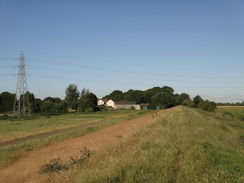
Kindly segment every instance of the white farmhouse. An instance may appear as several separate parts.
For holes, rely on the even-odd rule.
[[[107,107],[111,107],[115,108],[115,102],[114,101],[110,99],[110,100],[107,101],[106,104]]]
[[[101,99],[97,101],[97,105],[99,106],[100,105],[104,105],[104,101]]]

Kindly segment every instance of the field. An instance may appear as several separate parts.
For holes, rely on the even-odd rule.
[[[198,109],[183,107],[177,107],[170,110],[162,111],[143,117],[119,123],[81,137],[72,139],[42,147],[19,159],[20,160],[8,167],[3,167],[0,173],[0,177],[4,180],[16,180],[20,182],[53,182],[111,182],[161,182],[244,182],[244,122],[242,118],[243,109],[237,108],[219,108],[216,113],[209,113]],[[82,144],[96,153],[81,165],[73,167],[69,170],[58,173],[37,174],[37,171],[42,162],[47,162],[51,160],[50,156],[43,154],[43,161],[36,159],[41,152],[49,152],[56,153],[56,157],[61,157],[65,162],[71,156],[73,156],[78,149],[82,149]],[[36,171],[24,172],[20,167],[31,167]],[[16,175],[8,179],[3,178],[10,174],[16,171]],[[18,169],[23,174],[16,179]],[[144,121],[144,125],[139,124]]]
[[[113,119],[114,122],[121,121],[138,116],[145,114],[150,113],[149,111],[145,111],[141,112],[142,111],[128,110],[129,111],[121,110],[116,111],[112,111],[92,113],[88,114],[80,113],[73,113],[54,116],[39,116],[35,115],[28,119],[20,119],[0,120],[0,142],[1,142],[23,137],[30,136],[50,131],[72,127],[91,123],[103,120],[108,120]]]
[[[220,112],[224,114],[224,115],[228,115],[235,118],[239,119],[244,120],[244,106],[219,106],[218,108],[218,112]]]
[[[126,120],[131,119],[148,114],[153,112],[149,111],[121,110],[111,111],[92,113],[88,114],[80,113],[73,113],[54,116],[34,116],[29,119],[20,119],[0,120],[0,163],[0,167],[5,166],[23,156],[30,151],[34,149],[49,145],[55,142],[84,135],[108,126],[119,123]],[[41,134],[48,133],[48,132],[52,133],[53,131],[69,129],[74,127],[81,127],[67,132],[58,134],[48,135],[44,138],[37,139],[33,138]],[[23,143],[15,144],[17,145],[1,146],[1,145],[9,141],[23,138],[27,139]],[[97,122],[97,124],[82,127],[81,125],[86,125]]]

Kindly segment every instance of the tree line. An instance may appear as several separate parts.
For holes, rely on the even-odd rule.
[[[33,93],[26,92],[28,93],[24,94],[29,98],[29,103],[31,111],[31,113],[53,113],[51,114],[60,113],[65,113],[71,110],[78,112],[92,112],[98,110],[97,105],[97,98],[95,94],[84,88],[80,92],[75,84],[70,84],[66,89],[65,93],[66,93],[65,99],[63,100],[57,97],[47,97],[42,100],[38,98],[35,97]],[[2,113],[9,112],[13,110],[13,105],[15,97],[15,94],[14,94],[7,92],[2,92],[0,95],[0,113]]]
[[[183,105],[193,107],[198,107],[208,111],[214,111],[217,105],[213,102],[207,100],[203,100],[199,95],[191,99],[187,93],[182,93],[180,94],[174,93],[174,89],[168,86],[164,86],[162,87],[155,87],[148,89],[144,91],[131,89],[126,92],[123,92],[119,90],[115,90],[109,94],[103,97],[103,99],[111,99],[116,102],[135,102],[138,104],[144,104],[148,106],[148,109],[152,110],[158,108],[163,109],[173,107],[179,105]],[[65,91],[65,99],[61,100],[60,98],[54,97],[47,97],[42,100],[35,97],[33,93],[26,92],[26,94],[29,98],[30,106],[32,113],[65,113],[71,110],[77,112],[94,112],[102,109],[97,106],[98,97],[95,94],[84,88],[80,92],[76,84],[70,84]],[[4,92],[0,94],[0,113],[8,112],[13,110],[13,104],[15,95],[8,92]]]
[[[174,93],[174,89],[168,86],[165,86],[161,87],[155,87],[148,89],[144,91],[138,90],[128,90],[127,92],[123,92],[119,90],[115,90],[108,95],[102,98],[105,99],[111,99],[115,101],[128,102],[126,101],[135,102],[138,104],[148,104],[148,109],[154,110],[157,106],[161,109],[164,109],[172,107],[179,105],[183,105],[191,107],[197,107],[207,111],[213,111],[215,110],[217,106],[215,102],[204,100],[198,95],[192,99],[190,98],[189,94],[185,93],[177,94]]]

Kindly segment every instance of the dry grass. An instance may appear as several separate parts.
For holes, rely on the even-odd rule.
[[[196,109],[192,109],[184,107],[178,107],[173,110],[167,110],[111,126],[79,138],[72,139],[57,143],[50,146],[33,151],[10,166],[0,171],[0,182],[50,182],[54,183],[59,182],[79,182],[85,183],[94,182],[105,183],[110,182],[114,183],[123,182],[154,182],[163,183],[174,182],[178,183],[183,182],[244,182],[244,152],[243,141],[239,138],[243,135],[243,121],[237,119],[232,121],[216,118],[216,114],[210,113]],[[96,152],[94,157],[90,159],[82,166],[60,174],[54,173],[45,175],[41,175],[37,173],[42,165],[57,157],[68,160],[70,156],[76,156],[84,146]]]
[[[106,183],[129,182],[127,183],[142,182],[156,182],[160,183],[177,182],[230,182],[244,182],[244,154],[243,143],[239,137],[243,131],[238,127],[233,127],[227,124],[226,121],[215,119],[214,114],[186,108],[179,108],[169,112],[155,123],[144,127],[126,138],[120,137],[120,140],[98,154],[85,165],[74,170],[60,175],[51,180],[53,182],[82,182],[86,183],[93,182]],[[242,121],[235,122],[243,126]]]
[[[131,120],[115,125],[106,128],[101,130],[78,138],[66,140],[65,141],[56,143],[52,145],[34,150],[29,153],[24,157],[18,160],[5,168],[1,169],[0,174],[0,182],[8,183],[21,182],[45,182],[51,177],[47,176],[43,176],[38,173],[41,166],[53,159],[58,157],[67,160],[72,156],[74,157],[79,154],[79,151],[85,146],[94,151],[97,151],[101,149],[105,148],[118,139],[119,136],[125,137],[129,134],[133,133],[139,126],[148,124],[154,121],[158,117],[162,115],[166,111],[160,111],[156,113]]]

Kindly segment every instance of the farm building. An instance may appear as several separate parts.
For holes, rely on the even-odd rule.
[[[107,101],[106,104],[107,107],[111,107],[115,108],[115,102],[114,101],[110,99],[110,100]]]
[[[148,110],[148,107],[149,103],[142,103],[141,105],[141,109],[144,110]]]
[[[100,100],[98,100],[98,105],[104,105],[108,107],[111,107],[115,109],[131,109],[133,106],[136,110],[140,110],[140,105],[138,105],[134,102],[114,102],[114,101],[110,99],[111,100],[106,101]]]
[[[109,100],[105,99],[102,99],[98,100],[97,106],[98,105],[106,105],[106,102]]]
[[[140,110],[140,105],[138,105],[134,102],[115,102],[115,107],[113,108],[118,109],[131,109],[133,106],[135,109],[136,110]]]

